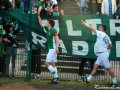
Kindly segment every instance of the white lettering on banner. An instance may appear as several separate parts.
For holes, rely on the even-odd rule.
[[[67,20],[66,22],[67,26],[68,36],[82,36],[82,32],[79,30],[73,30],[72,20]]]
[[[33,39],[31,40],[35,43],[33,44],[38,44],[38,43],[43,47],[45,47],[44,43],[45,44],[47,40],[45,37],[44,37],[37,34],[33,32],[31,32],[32,34]],[[39,39],[38,38],[38,37],[42,39],[41,40]]]
[[[62,49],[62,53],[67,53],[67,51],[64,44],[62,40],[59,40],[59,47],[63,48]]]
[[[84,20],[91,25],[97,30],[97,24],[102,24],[101,19],[91,19],[87,20]],[[92,35],[95,35],[94,31],[93,33],[92,31]]]
[[[116,57],[120,57],[120,41],[116,41]]]
[[[75,55],[83,55],[83,56],[87,55],[89,50],[88,45],[88,43],[84,41],[72,41],[72,49],[73,47],[72,53]],[[82,47],[82,50],[79,50],[78,48],[79,46]]]
[[[91,42],[81,41],[72,41],[72,45],[69,46],[72,47],[72,51],[71,49],[73,55],[79,55],[84,56],[88,55],[88,53],[91,48],[89,48],[89,43]],[[110,23],[110,35],[112,36],[116,36],[117,32],[118,33],[120,34],[120,20],[110,19],[111,20],[107,23]],[[68,36],[63,37],[65,38],[71,36],[82,36],[82,31],[80,30],[75,30],[73,29],[72,20],[66,20],[66,21]],[[43,47],[45,47],[45,44],[47,40],[46,38],[42,36],[37,34],[38,33],[32,32],[31,31],[32,35],[33,39],[32,38],[33,43],[38,44],[38,43]],[[102,24],[101,19],[87,19],[86,22],[90,24],[96,29],[97,29],[97,25],[100,24]],[[116,41],[114,47],[112,48],[117,50],[115,50],[116,52],[116,56],[114,57],[120,57],[120,41]],[[65,42],[64,39],[59,41],[60,43],[59,47],[61,47],[62,53],[68,53],[66,46],[68,46],[63,43]],[[58,20],[54,20],[55,22],[55,27],[58,31],[59,34],[60,29],[59,25],[59,21]],[[47,20],[43,20],[44,24],[47,25]],[[93,35],[94,35],[92,31],[91,37]],[[115,25],[118,24],[118,26]],[[81,47],[81,49],[78,48]],[[112,53],[114,52],[109,52]]]
[[[120,34],[120,20],[111,19],[110,22],[110,35],[116,36],[116,32],[118,32]],[[116,24],[119,24],[119,26],[116,27]]]

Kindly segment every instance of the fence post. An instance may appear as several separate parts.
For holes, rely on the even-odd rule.
[[[27,51],[27,61],[26,72],[26,76],[25,80],[28,81],[30,77],[31,69],[31,48],[28,50]],[[31,47],[31,43],[30,46]]]
[[[26,78],[25,78],[27,82],[30,78],[31,72],[31,62],[32,50],[31,52],[32,47],[32,43],[30,41],[29,45],[29,49],[27,51],[27,60],[26,73]],[[30,0],[30,5],[29,12],[30,10],[29,17],[29,29],[31,32],[31,26],[32,12],[32,0]]]

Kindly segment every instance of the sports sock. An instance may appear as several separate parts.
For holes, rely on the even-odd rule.
[[[58,78],[58,76],[57,67],[54,67],[55,73],[54,74],[54,78]]]
[[[49,67],[48,65],[48,69],[53,75],[55,72],[55,70],[51,64]]]
[[[87,78],[88,81],[91,81],[93,76],[91,75],[90,74]]]
[[[112,77],[112,80],[113,84],[117,84],[117,81],[115,76],[113,79]]]

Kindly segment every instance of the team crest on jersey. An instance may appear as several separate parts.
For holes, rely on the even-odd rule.
[[[109,44],[109,40],[107,36],[106,35],[103,39],[103,41],[107,44]]]

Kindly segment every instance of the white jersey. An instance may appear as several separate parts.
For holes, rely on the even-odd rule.
[[[94,51],[96,55],[99,53],[107,52],[108,54],[108,47],[111,43],[111,41],[108,35],[104,32],[96,30],[97,39],[94,47]]]

